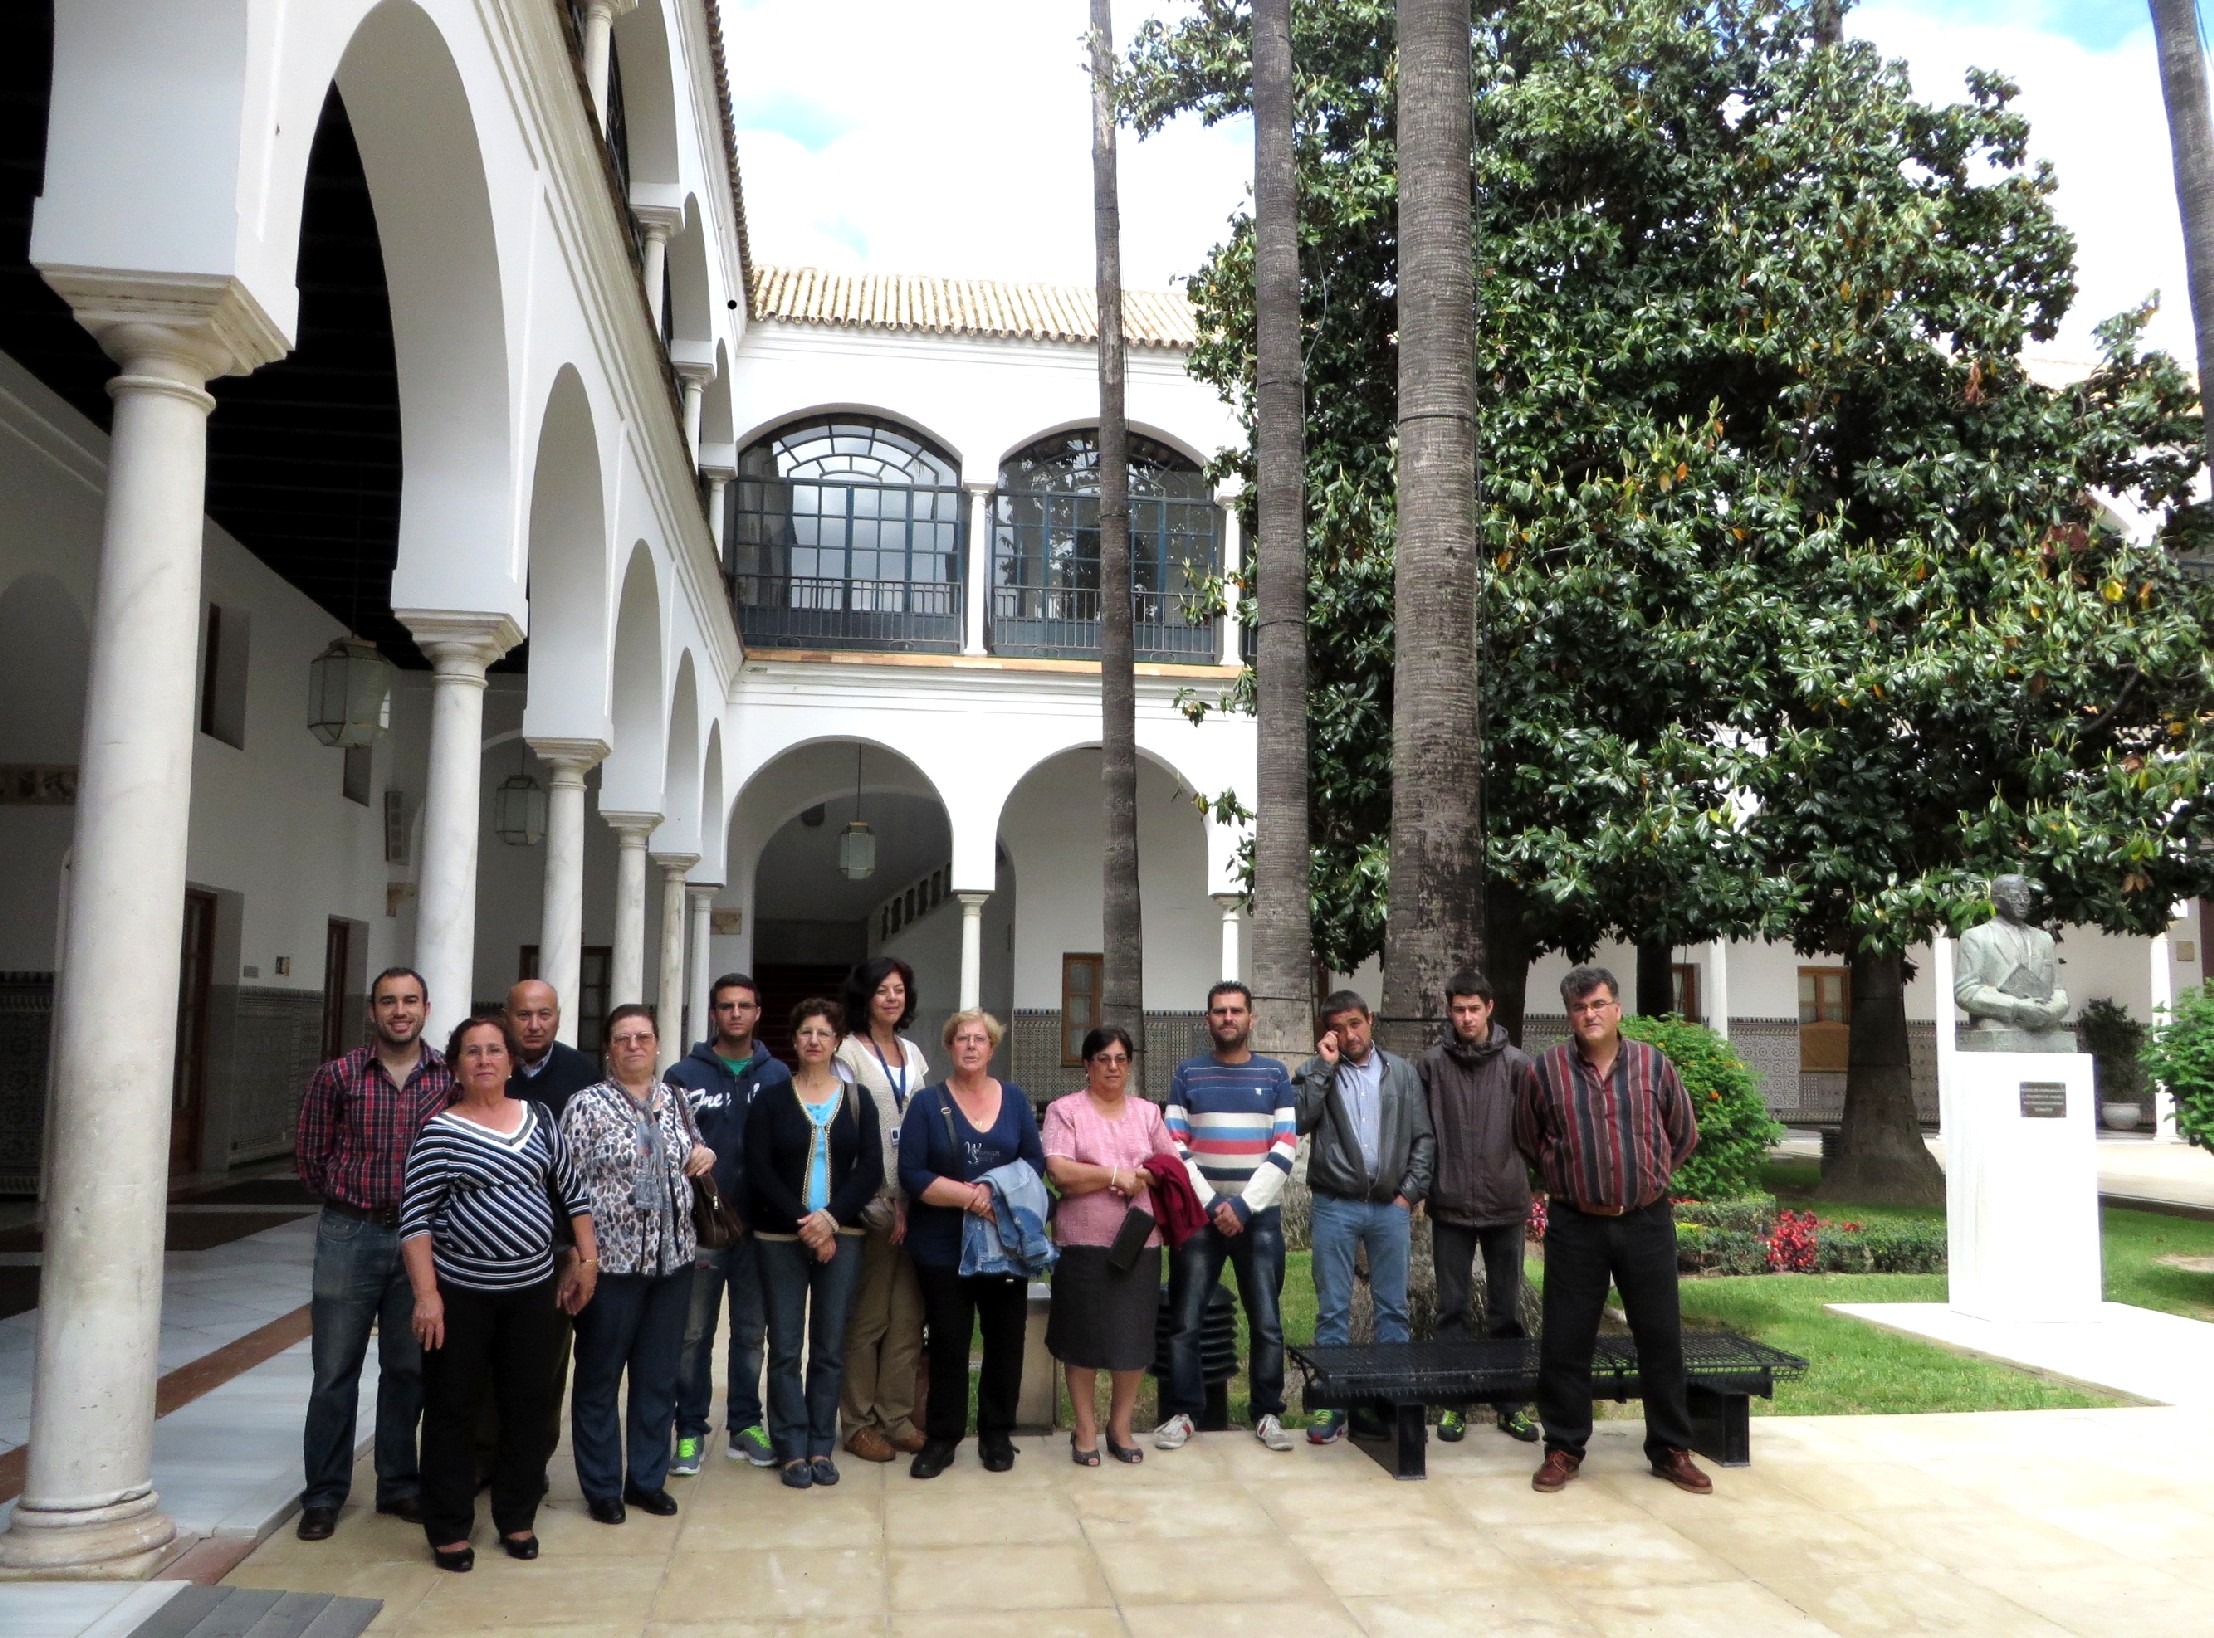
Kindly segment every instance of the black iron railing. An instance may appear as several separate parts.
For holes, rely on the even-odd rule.
[[[1099,538],[1096,495],[1033,491],[996,497],[989,603],[990,645],[994,652],[1093,658],[1100,653]],[[1132,497],[1131,520],[1136,658],[1204,663],[1218,657],[1217,623],[1194,614],[1196,585],[1218,571],[1220,510],[1211,500],[1195,497]]]

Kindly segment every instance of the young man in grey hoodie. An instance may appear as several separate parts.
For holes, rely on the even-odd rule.
[[[1482,1336],[1519,1338],[1526,1334],[1519,1318],[1525,1226],[1533,1191],[1513,1133],[1516,1090],[1531,1061],[1493,1021],[1494,991],[1481,971],[1463,968],[1445,985],[1451,1029],[1419,1062],[1435,1138],[1435,1167],[1426,1209],[1431,1225],[1439,1311],[1437,1334],[1440,1340],[1471,1335],[1472,1267],[1479,1250],[1484,1260],[1486,1286]],[[1495,1406],[1497,1427],[1519,1441],[1536,1441],[1540,1430],[1520,1402]],[[1465,1419],[1458,1410],[1441,1414],[1439,1438],[1455,1443],[1465,1436]]]

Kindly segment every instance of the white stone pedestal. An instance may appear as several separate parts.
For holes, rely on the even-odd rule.
[[[1961,1313],[1999,1323],[2088,1320],[2098,1315],[2103,1285],[2092,1058],[2082,1053],[1989,1053],[1962,1051],[1949,1055],[1953,1082],[1946,1090],[1945,1115],[1950,1306]]]

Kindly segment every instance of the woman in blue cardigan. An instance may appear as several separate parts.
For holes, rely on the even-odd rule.
[[[857,1091],[835,1058],[842,1019],[836,1002],[811,998],[794,1009],[792,1023],[796,1068],[789,1084],[760,1091],[749,1108],[742,1147],[751,1208],[752,1250],[758,1261],[768,1338],[768,1416],[771,1441],[787,1487],[837,1484],[839,1475],[833,1459],[843,1374],[843,1341],[861,1258],[861,1213],[881,1188],[883,1167],[874,1101]]]
[[[912,1097],[902,1123],[898,1147],[900,1182],[911,1201],[906,1247],[916,1267],[928,1330],[928,1392],[924,1447],[910,1462],[913,1478],[934,1478],[948,1466],[967,1430],[969,1338],[980,1326],[983,1346],[976,1416],[980,1462],[989,1472],[1011,1469],[1027,1312],[1027,1280],[1015,1275],[960,1275],[965,1215],[993,1218],[993,1190],[978,1179],[1015,1160],[1024,1160],[1043,1178],[1046,1164],[1034,1113],[1022,1088],[991,1078],[988,1067],[1004,1029],[989,1013],[971,1009],[949,1018],[942,1036],[955,1065],[947,1080]]]

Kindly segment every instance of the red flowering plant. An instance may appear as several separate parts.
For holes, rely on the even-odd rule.
[[[1546,1235],[1548,1220],[1547,1202],[1543,1196],[1533,1196],[1526,1221],[1526,1240],[1542,1242]]]
[[[1817,1218],[1813,1212],[1777,1211],[1773,1226],[1765,1239],[1769,1269],[1773,1272],[1807,1273],[1815,1271],[1817,1263]]]

